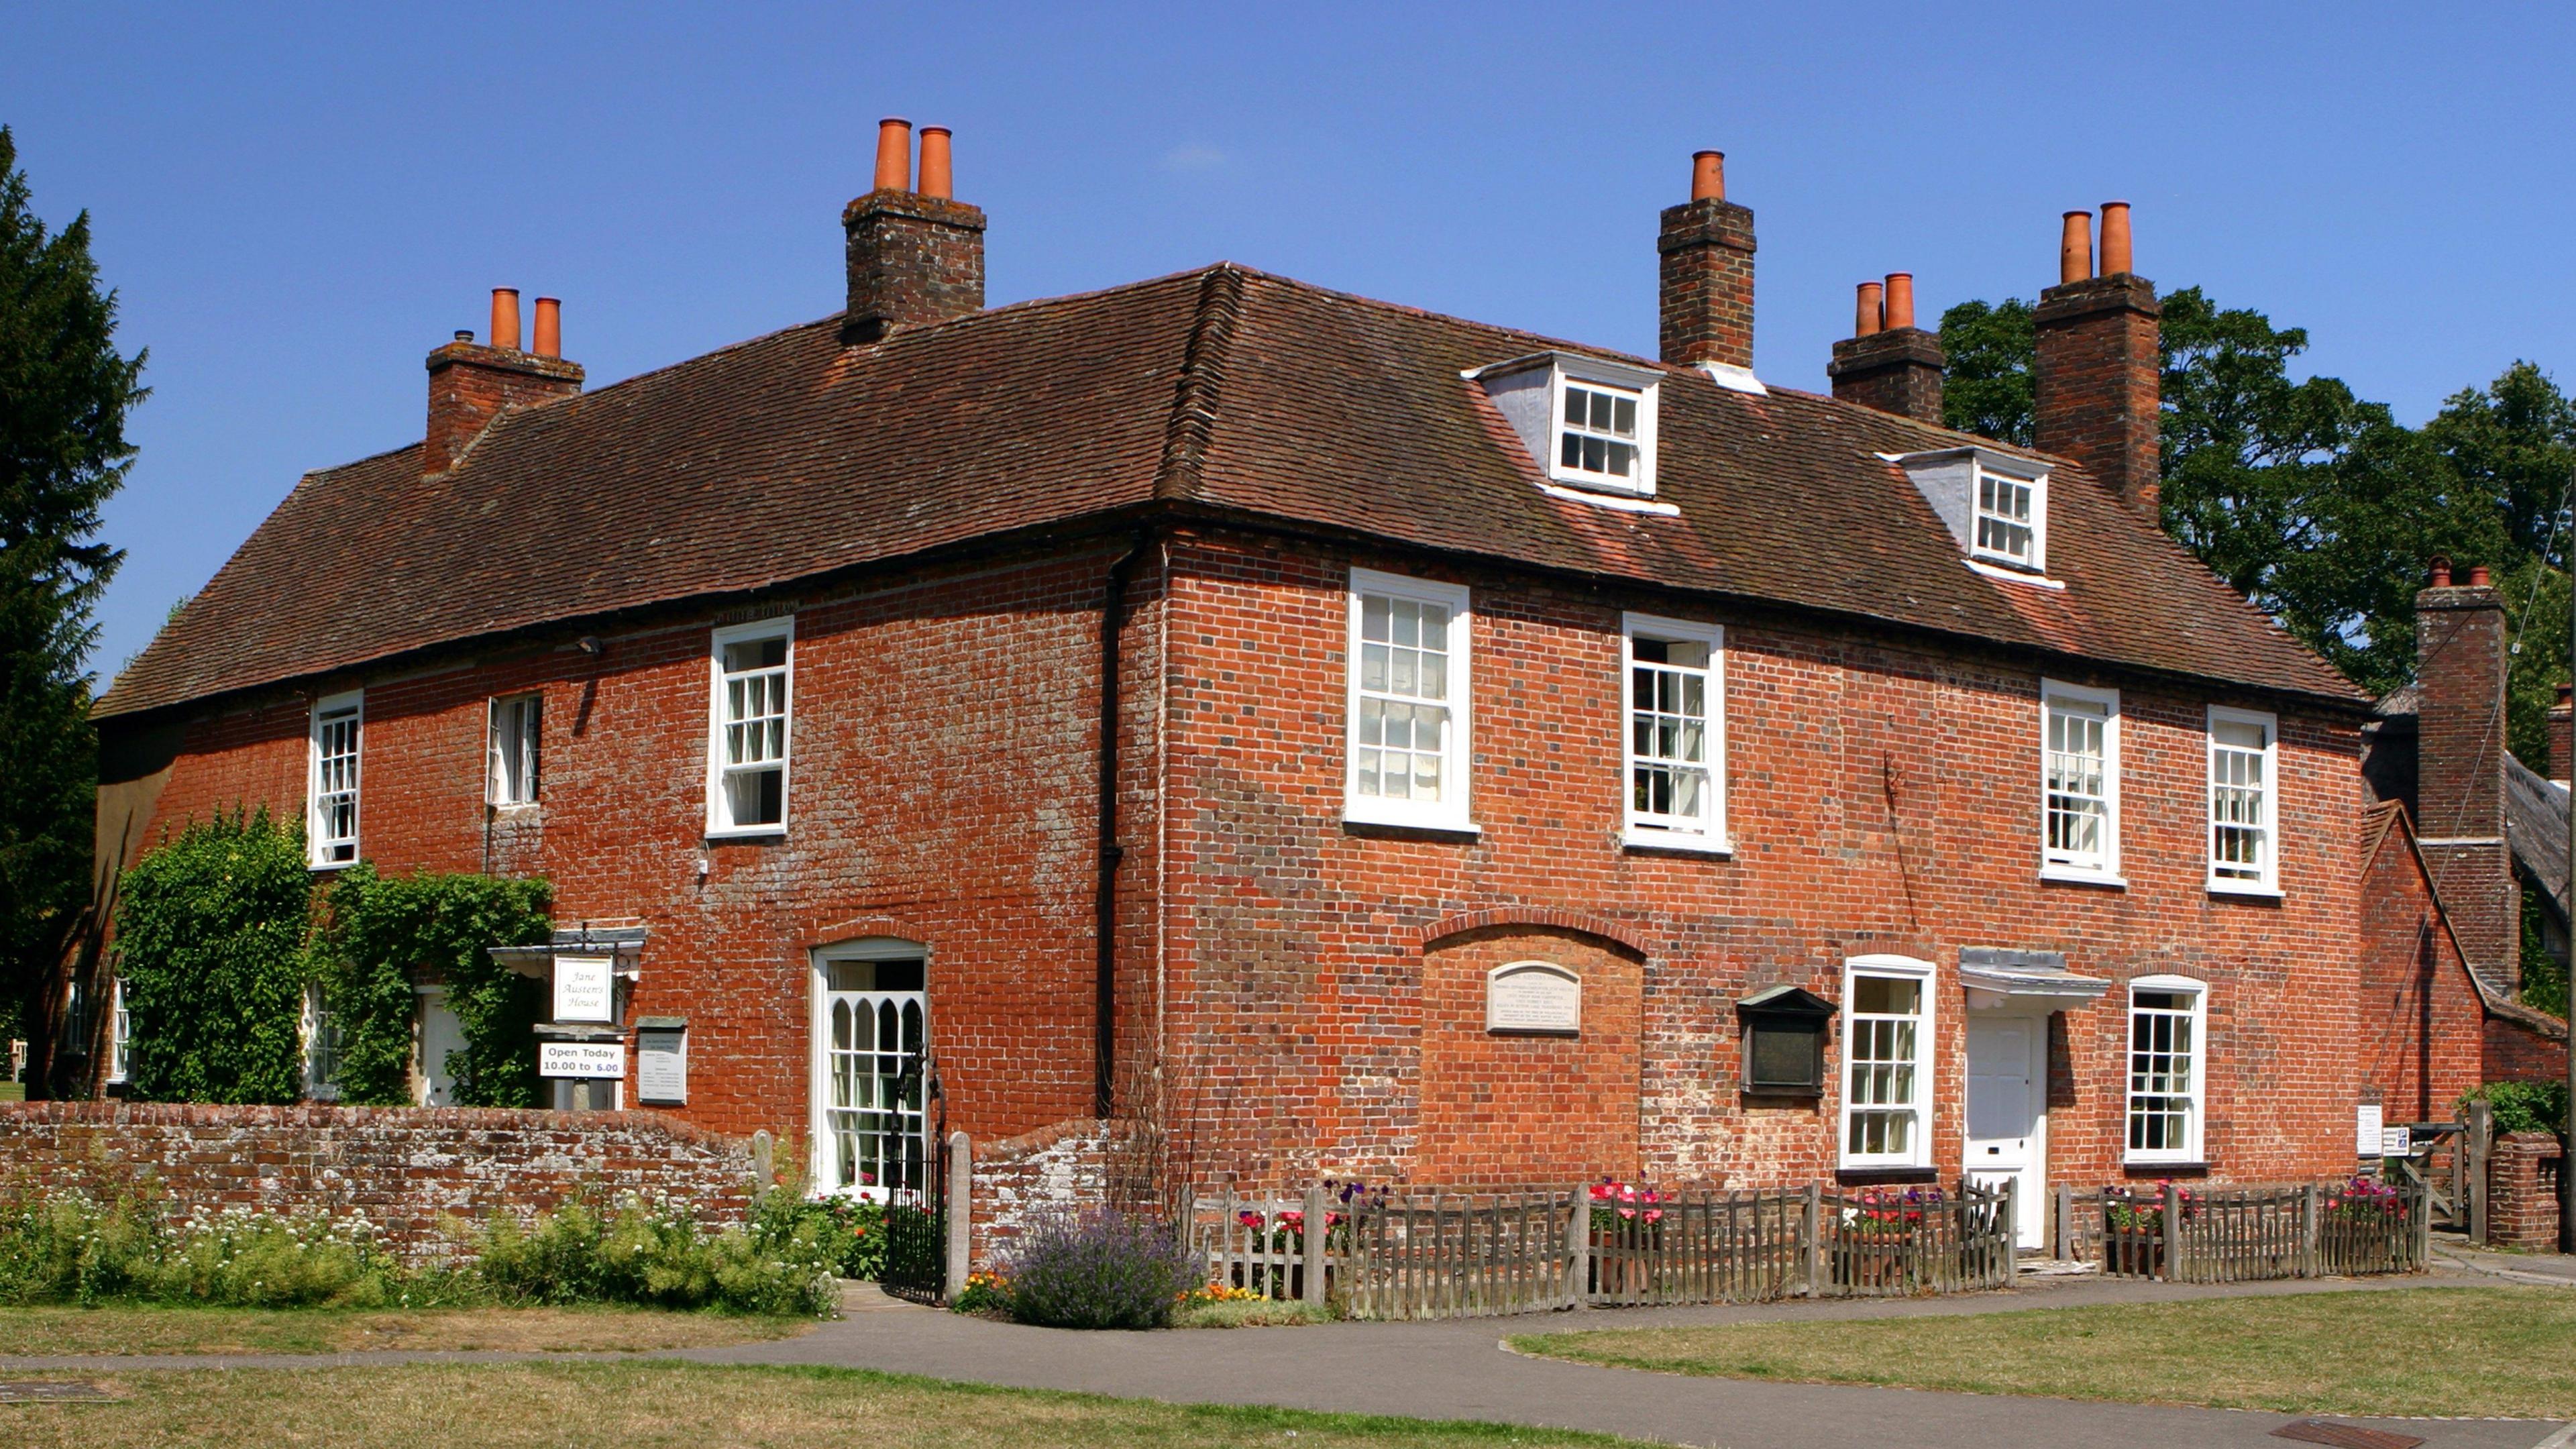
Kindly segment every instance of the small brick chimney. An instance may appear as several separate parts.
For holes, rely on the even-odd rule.
[[[538,299],[538,352],[521,351],[517,289],[499,288],[493,292],[491,345],[475,344],[471,331],[459,331],[453,341],[428,354],[429,399],[422,467],[424,477],[444,473],[456,465],[495,418],[506,409],[542,403],[579,394],[585,377],[584,368],[552,354],[558,349],[560,302],[551,298]]]
[[[981,310],[984,304],[984,212],[952,198],[950,131],[926,127],[922,133],[921,187],[915,191],[911,178],[911,126],[899,117],[881,121],[874,188],[845,207],[847,305],[841,335],[845,345],[871,344],[897,331],[931,325]]]
[[[1661,360],[1676,365],[1711,363],[1748,369],[1752,368],[1755,240],[1751,210],[1725,200],[1722,152],[1704,151],[1695,154],[1691,201],[1662,211],[1658,249],[1660,256],[1659,323]]]
[[[2160,403],[2159,306],[2152,283],[2132,272],[2128,203],[2111,201],[2102,206],[2102,269],[2094,273],[2090,213],[2066,212],[2061,235],[2061,283],[2042,291],[2036,313],[2037,347],[2034,371],[2034,443],[2040,449],[2073,458],[2103,485],[2151,519],[2158,516]]]
[[[1898,273],[1859,285],[1854,336],[1834,345],[1828,369],[1834,397],[1935,425],[1942,421],[1942,383],[1946,359],[1935,334],[1915,325],[1912,274]]]
[[[2521,897],[2505,835],[2507,623],[2501,592],[2492,585],[2485,567],[2471,570],[2466,583],[2452,583],[2448,559],[2435,559],[2431,584],[2416,595],[2418,719],[2418,778],[2415,822],[2422,851],[2469,964],[2517,985]]]

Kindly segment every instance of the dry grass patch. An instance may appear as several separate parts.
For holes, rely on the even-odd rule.
[[[1306,1449],[1439,1449],[1507,1445],[1599,1449],[1636,1443],[1606,1436],[1505,1426],[1164,1403],[962,1385],[849,1370],[715,1367],[663,1362],[414,1366],[240,1371],[134,1372],[104,1376],[124,1398],[112,1403],[11,1406],[0,1410],[0,1439],[32,1449],[134,1449],[144,1446],[438,1446],[444,1449],[556,1449],[567,1444],[614,1444],[623,1449],[691,1449],[857,1443],[888,1449],[979,1449],[1042,1445],[1076,1449],[1207,1449],[1270,1442]]]
[[[815,1321],[613,1307],[448,1309],[444,1310],[271,1310],[117,1305],[97,1307],[0,1307],[0,1355],[239,1353],[333,1353],[389,1349],[544,1351],[651,1351],[715,1346],[792,1337],[812,1329]]]
[[[1858,1321],[1780,1321],[1719,1327],[1578,1332],[1515,1337],[1512,1346],[1535,1354],[1614,1366],[1710,1376],[2333,1414],[2576,1417],[2576,1376],[2567,1370],[2567,1345],[2576,1342],[2576,1292],[2554,1288],[2501,1287],[2326,1293]]]

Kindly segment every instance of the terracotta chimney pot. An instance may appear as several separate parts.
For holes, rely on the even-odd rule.
[[[495,288],[492,293],[490,345],[498,349],[517,350],[521,347],[521,319],[518,290],[514,288]]]
[[[2061,284],[2086,280],[2094,276],[2090,212],[2077,210],[2064,213],[2061,237]]]
[[[911,187],[911,124],[907,119],[890,117],[881,120],[873,189],[881,191],[909,191]]]
[[[1915,313],[1912,275],[1907,273],[1893,273],[1885,277],[1884,327],[1889,330],[1912,328],[1915,324]]]
[[[1695,201],[1712,199],[1723,200],[1725,195],[1723,166],[1724,153],[1713,150],[1703,150],[1694,153],[1691,199]]]
[[[2133,270],[2130,219],[2130,204],[2124,201],[2108,201],[2101,205],[2101,274],[2107,276],[2126,274]]]
[[[924,127],[920,133],[920,170],[918,193],[926,197],[945,200],[953,198],[953,183],[951,159],[951,129],[944,127]]]
[[[2452,562],[2448,556],[2436,555],[2430,561],[2430,587],[2441,588],[2450,587],[2452,582]]]
[[[2468,571],[2468,585],[2472,587],[2489,587],[2491,578],[2489,566],[2483,565],[2472,565]]]
[[[1854,330],[1855,338],[1876,335],[1883,326],[1883,288],[1880,282],[1864,282],[1857,285]]]
[[[548,297],[540,297],[535,300],[532,349],[538,356],[561,357],[560,323],[560,299]]]

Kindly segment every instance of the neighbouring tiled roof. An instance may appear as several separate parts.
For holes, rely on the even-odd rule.
[[[1395,543],[1856,616],[2359,706],[2363,696],[2150,524],[2060,461],[2051,497],[2049,565],[2063,592],[1997,582],[1965,568],[1952,538],[1903,473],[1878,455],[1958,445],[1964,436],[1803,392],[1734,393],[1689,369],[1668,369],[1659,418],[1658,494],[1679,516],[1628,514],[1546,495],[1515,434],[1462,371],[1548,347],[1615,354],[1341,294],[1224,265],[1106,291],[999,308],[855,349],[838,344],[836,315],[570,399],[503,416],[453,471],[423,480],[416,446],[307,476],[96,706],[108,717],[377,662],[455,641],[690,598],[752,590],[1015,530],[1159,502],[1373,535]]]

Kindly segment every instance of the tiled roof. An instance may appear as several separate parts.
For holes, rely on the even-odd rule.
[[[2362,695],[2154,528],[2061,461],[2049,533],[2054,592],[1992,580],[1965,567],[1950,535],[1901,471],[1877,456],[1958,445],[1965,437],[1801,391],[1729,392],[1692,369],[1664,369],[1657,493],[1679,516],[1623,513],[1542,493],[1538,468],[1465,370],[1544,348],[1616,355],[1219,266],[1106,291],[995,309],[856,349],[838,344],[836,315],[574,398],[505,415],[448,474],[423,480],[415,446],[307,476],[96,706],[108,717],[377,662],[466,639],[696,597],[763,588],[999,533],[1160,502],[1382,537],[1396,543],[1893,622],[2124,665],[2363,705]]]

